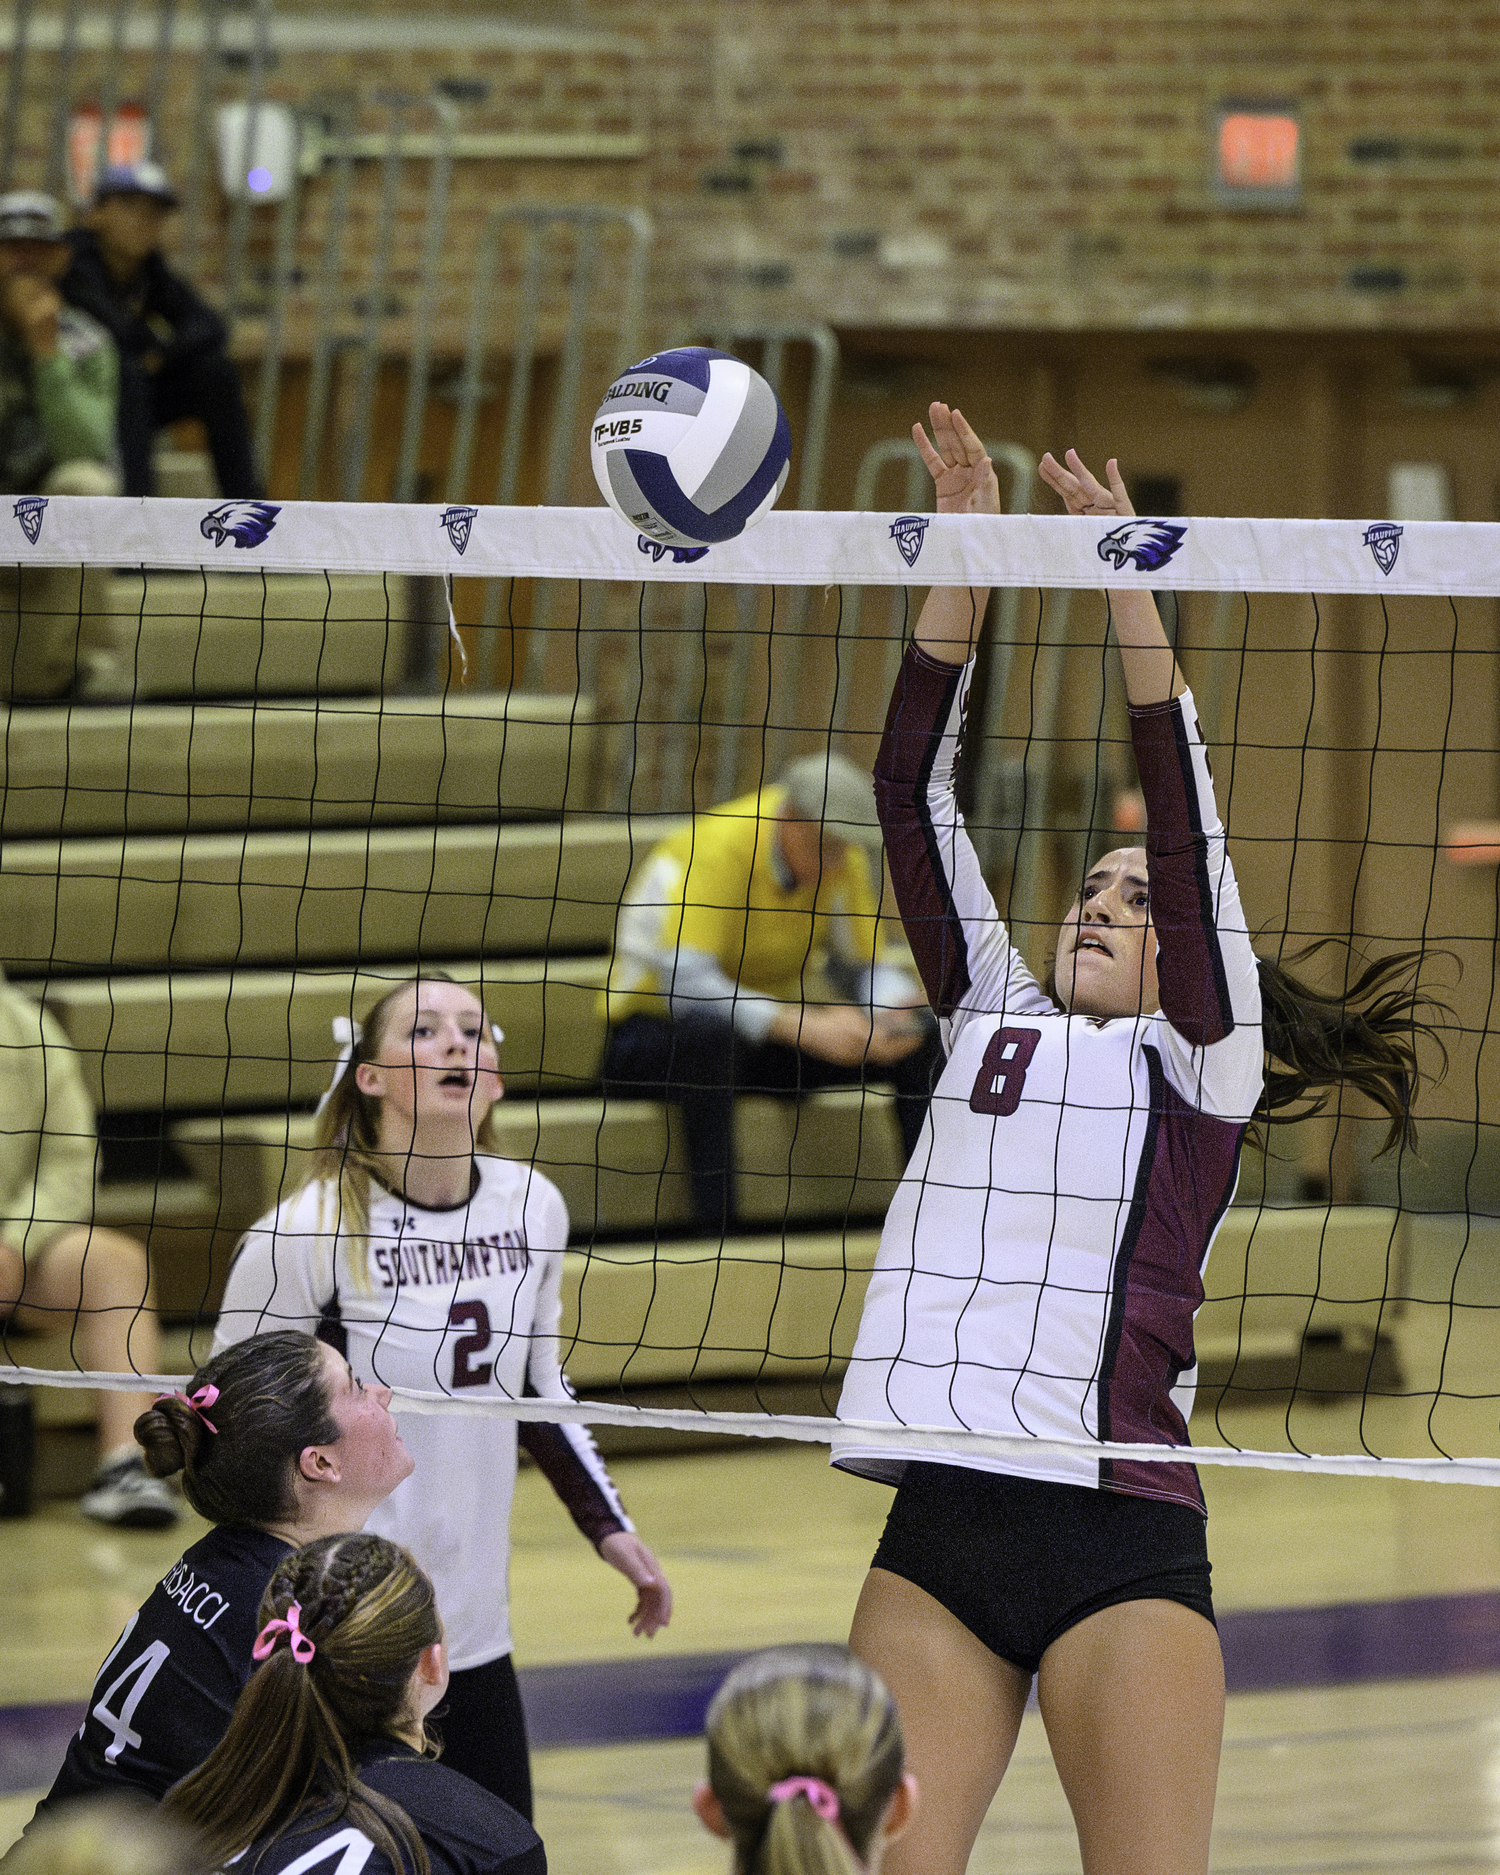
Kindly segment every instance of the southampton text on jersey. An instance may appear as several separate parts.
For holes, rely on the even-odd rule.
[[[371,1258],[381,1289],[398,1289],[404,1286],[449,1286],[458,1281],[525,1272],[529,1269],[529,1252],[521,1230],[511,1229],[456,1241],[426,1240],[406,1237],[371,1245]]]

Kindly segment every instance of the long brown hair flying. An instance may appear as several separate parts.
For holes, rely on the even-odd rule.
[[[201,1765],[167,1794],[162,1808],[195,1830],[219,1868],[263,1838],[281,1835],[298,1824],[341,1820],[365,1833],[396,1870],[431,1875],[426,1849],[405,1810],[359,1780],[357,1758],[363,1746],[414,1722],[408,1710],[408,1692],[420,1655],[442,1635],[432,1584],[406,1551],[383,1537],[361,1533],[321,1538],[282,1561],[272,1577],[258,1612],[262,1626],[300,1604],[299,1626],[317,1650],[305,1665],[295,1661],[288,1646],[278,1644],[249,1677],[223,1739]]]
[[[1263,1037],[1268,1058],[1265,1089],[1256,1117],[1260,1123],[1289,1123],[1324,1111],[1337,1088],[1350,1084],[1388,1115],[1389,1125],[1380,1153],[1417,1143],[1413,1107],[1421,1076],[1417,1050],[1419,1038],[1435,1044],[1445,1071],[1448,1057],[1439,1032],[1441,1019],[1453,1016],[1450,1007],[1429,994],[1420,977],[1430,953],[1409,949],[1374,960],[1335,991],[1317,990],[1279,964],[1257,957],[1263,1008]],[[1340,941],[1322,938],[1294,954],[1290,961],[1299,965]]]

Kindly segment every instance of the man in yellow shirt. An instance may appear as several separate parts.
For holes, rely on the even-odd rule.
[[[814,755],[792,765],[779,783],[704,813],[653,849],[627,890],[620,912],[605,1006],[610,1026],[602,1072],[607,1092],[671,1100],[682,1104],[696,1220],[716,1231],[735,1223],[732,1115],[735,1092],[796,1093],[869,1079],[891,1083],[908,1158],[921,1130],[941,1052],[920,984],[909,970],[882,958],[877,928],[880,837],[870,777],[838,755]],[[843,1001],[804,1002],[804,978],[814,969]]]

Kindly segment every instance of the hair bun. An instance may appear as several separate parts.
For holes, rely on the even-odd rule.
[[[209,1435],[195,1414],[174,1396],[164,1396],[138,1417],[133,1428],[136,1441],[143,1449],[145,1467],[153,1477],[164,1478],[186,1469],[201,1456],[201,1444]]]

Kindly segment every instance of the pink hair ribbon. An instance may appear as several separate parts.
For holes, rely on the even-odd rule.
[[[837,1823],[840,1812],[840,1803],[837,1793],[823,1780],[808,1776],[794,1776],[781,1780],[767,1791],[768,1802],[773,1804],[783,1802],[799,1795],[805,1796],[815,1813],[826,1822]]]
[[[252,1647],[252,1658],[263,1661],[275,1649],[277,1633],[284,1632],[288,1635],[290,1651],[297,1664],[307,1665],[316,1654],[315,1644],[299,1629],[300,1603],[294,1602],[289,1605],[285,1619],[272,1619],[262,1630]]]
[[[177,1399],[197,1415],[210,1432],[217,1433],[217,1427],[207,1416],[206,1409],[214,1405],[219,1397],[219,1389],[214,1385],[206,1383],[191,1395],[181,1390],[157,1396],[158,1401],[173,1398]]]

